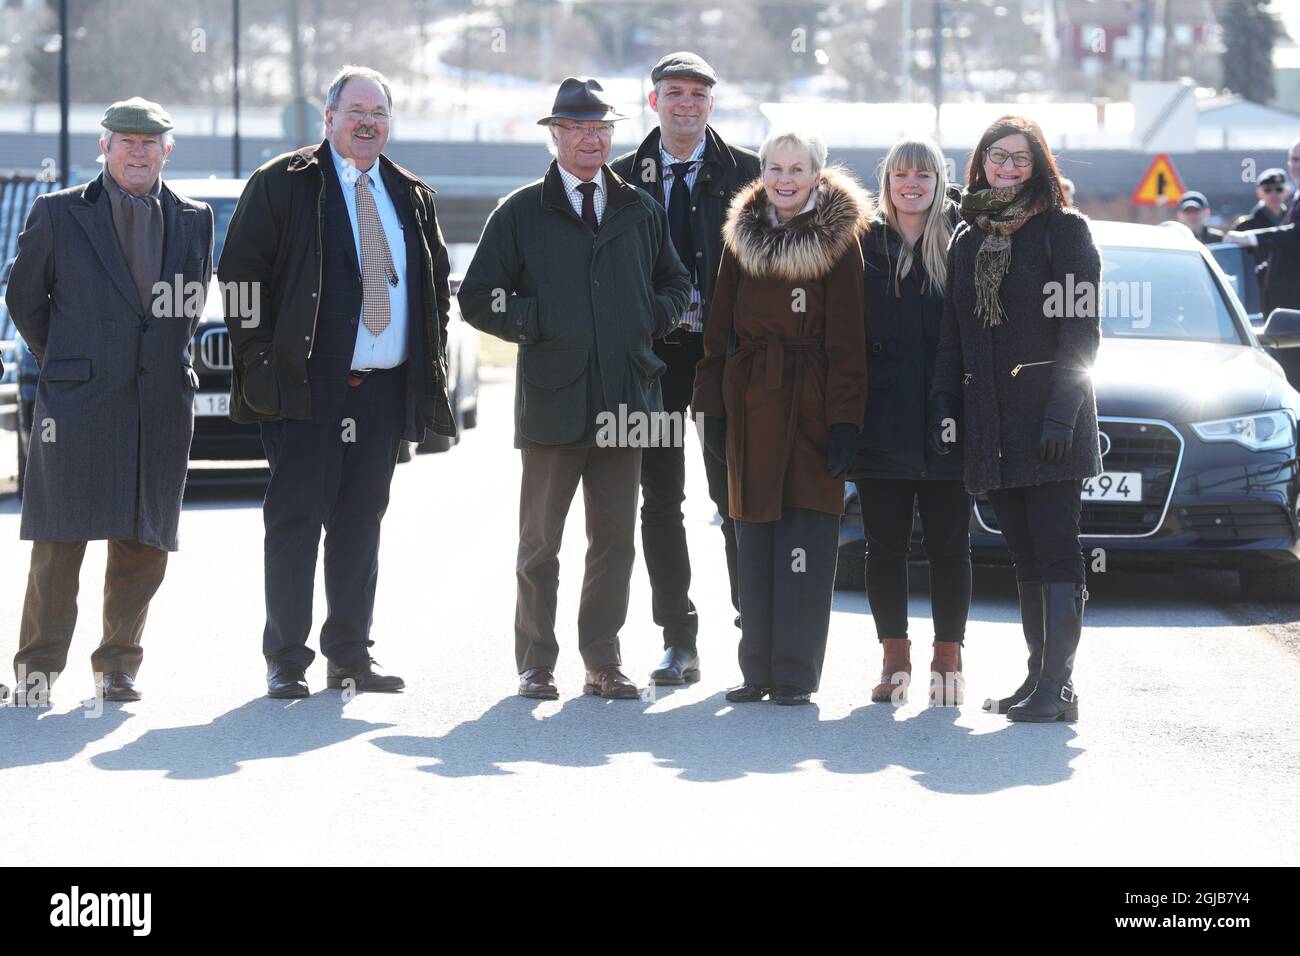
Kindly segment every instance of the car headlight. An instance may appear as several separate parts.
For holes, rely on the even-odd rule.
[[[1293,434],[1294,424],[1290,415],[1282,409],[1250,415],[1191,424],[1192,429],[1205,442],[1235,442],[1252,451],[1274,450],[1291,447],[1294,441]]]

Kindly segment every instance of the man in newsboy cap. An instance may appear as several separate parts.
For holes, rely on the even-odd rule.
[[[723,224],[733,196],[761,173],[758,156],[752,151],[727,144],[708,123],[714,104],[715,71],[703,58],[686,50],[664,55],[649,72],[653,86],[647,101],[661,121],[636,149],[611,162],[611,168],[666,209],[673,245],[692,278],[691,297],[675,328],[654,346],[655,354],[667,364],[661,379],[665,410],[684,415],[691,399],[696,366],[703,356],[703,330],[721,257]],[[672,445],[645,449],[642,459],[641,539],[652,593],[652,615],[663,636],[664,656],[650,677],[655,684],[673,685],[697,681],[701,672],[696,640],[699,624],[696,608],[690,597],[691,567],[682,513],[686,483],[685,449]],[[709,493],[720,515],[732,604],[738,612],[735,527],[729,513],[726,462],[705,449],[702,455]]]
[[[603,439],[597,421],[608,414],[626,422],[663,412],[659,377],[664,368],[651,343],[677,325],[689,295],[690,281],[674,250],[663,206],[615,174],[607,165],[614,121],[619,119],[596,79],[569,77],[562,82],[550,113],[538,122],[548,128],[555,159],[543,178],[508,195],[490,217],[458,293],[463,315],[469,324],[519,346],[515,406],[515,444],[522,456],[515,640],[520,696],[549,699],[559,696],[553,675],[559,650],[555,634],[559,547],[567,513],[579,482],[583,484],[588,546],[578,625],[579,648],[586,670],[584,692],[610,698],[637,699],[639,689],[622,673],[619,631],[625,622],[635,550],[636,508],[642,450],[633,440]]]
[[[33,546],[15,665],[18,701],[38,705],[65,664],[76,621],[79,572],[88,540],[108,541],[102,640],[90,661],[105,700],[132,701],[141,697],[134,683],[143,656],[140,644],[148,607],[163,579],[169,552],[178,549],[177,530],[193,428],[193,394],[199,385],[187,349],[200,317],[211,274],[213,216],[210,208],[171,191],[160,176],[172,146],[172,121],[161,105],[135,96],[109,106],[102,121],[103,170],[92,182],[37,197],[21,234],[5,301],[41,368],[19,534]],[[173,314],[177,302],[185,303],[184,314]]]

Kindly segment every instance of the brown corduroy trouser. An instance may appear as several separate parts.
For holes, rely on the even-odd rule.
[[[14,667],[20,683],[26,674],[41,673],[52,684],[55,675],[64,670],[78,615],[79,576],[87,542],[34,541],[32,548],[31,561]],[[95,674],[123,672],[136,677],[143,655],[140,641],[149,605],[164,577],[169,552],[130,540],[109,540],[103,604],[103,636],[90,661]]]
[[[520,673],[537,666],[554,669],[560,651],[555,634],[560,547],[565,521],[580,479],[583,486],[588,547],[578,620],[579,651],[587,668],[621,664],[618,632],[626,621],[635,551],[635,535],[641,464],[641,448],[596,447],[592,448],[530,448],[522,450],[523,472],[521,477],[515,642],[517,668]]]

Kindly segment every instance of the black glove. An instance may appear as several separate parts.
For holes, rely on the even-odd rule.
[[[1049,418],[1044,418],[1041,429],[1040,448],[1040,456],[1045,463],[1054,464],[1060,464],[1065,461],[1072,446],[1074,431],[1073,427],[1062,424]]]
[[[725,463],[726,459],[726,419],[720,416],[704,415],[702,419],[702,437],[705,450],[715,458]]]
[[[940,393],[931,397],[927,404],[927,441],[930,449],[935,455],[944,456],[950,453],[958,444],[954,441],[946,441],[944,435],[950,424],[955,424],[957,417],[951,398],[945,393]]]
[[[853,461],[857,450],[858,427],[849,423],[837,423],[831,425],[829,443],[826,453],[827,461],[827,471],[830,476],[838,478],[846,473]]]

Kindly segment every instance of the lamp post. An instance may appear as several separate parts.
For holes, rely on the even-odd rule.
[[[232,148],[233,178],[239,179],[241,172],[240,107],[240,0],[232,0],[232,61],[233,71],[232,80],[233,124]]]
[[[71,185],[70,168],[69,115],[69,66],[68,55],[69,39],[68,0],[59,0],[58,8],[60,37],[58,74],[60,119],[59,148],[59,173],[61,185],[65,188]]]

